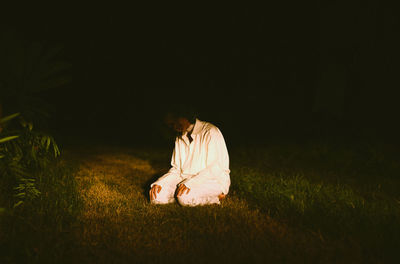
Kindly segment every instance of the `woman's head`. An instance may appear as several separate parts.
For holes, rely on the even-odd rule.
[[[175,130],[176,132],[183,133],[187,130],[190,125],[195,123],[196,122],[197,114],[193,106],[185,105],[179,104],[181,105],[175,105],[171,107],[170,108],[165,116],[164,120],[167,125],[171,128]]]

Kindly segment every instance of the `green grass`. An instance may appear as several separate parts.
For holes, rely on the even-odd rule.
[[[400,174],[398,157],[394,157],[392,153],[387,154],[369,146],[352,150],[324,145],[326,146],[307,146],[301,149],[290,146],[280,146],[279,151],[273,148],[260,150],[252,159],[255,166],[248,166],[243,164],[232,171],[232,180],[237,183],[234,187],[240,197],[244,197],[255,206],[279,221],[283,221],[294,227],[320,234],[321,238],[336,243],[345,243],[350,242],[359,248],[363,261],[388,261],[397,257],[400,240]],[[241,156],[246,155],[242,149]],[[269,164],[263,166],[264,161]]]
[[[16,210],[8,209],[0,215],[0,263],[218,263],[222,262],[239,263],[397,263],[400,259],[396,254],[400,244],[400,158],[395,150],[389,146],[356,145],[344,146],[322,144],[316,145],[279,145],[230,149],[232,186],[230,193],[220,206],[206,206],[194,208],[181,207],[176,204],[161,206],[149,205],[147,195],[148,185],[168,169],[171,149],[108,148],[70,148],[64,155],[65,162],[53,167],[47,175],[43,175],[38,184],[42,194],[41,198]],[[5,194],[0,197],[0,207],[10,207]]]
[[[68,166],[58,163],[52,166],[46,173],[37,179],[37,186],[42,193],[37,200],[25,202],[22,206],[12,209],[11,193],[3,188],[0,201],[8,207],[0,217],[0,263],[50,263],[57,260],[66,258],[70,252],[70,248],[74,243],[73,238],[69,235],[76,224],[76,219],[81,209],[81,202],[78,197],[74,175],[76,168],[71,165]]]

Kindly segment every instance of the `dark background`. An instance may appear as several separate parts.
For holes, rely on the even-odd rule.
[[[162,116],[170,105],[183,101],[197,105],[200,119],[212,122],[222,130],[228,144],[267,142],[273,140],[309,141],[330,138],[342,140],[386,140],[396,143],[398,134],[399,92],[398,62],[400,58],[398,31],[399,19],[394,5],[380,1],[271,1],[258,6],[202,4],[182,5],[174,4],[124,5],[115,3],[72,6],[67,4],[2,10],[1,23],[18,31],[26,41],[44,41],[51,44],[63,44],[64,48],[61,58],[72,63],[73,81],[66,86],[48,91],[42,95],[52,106],[48,128],[63,140],[99,140],[105,143],[138,144],[163,143],[169,140],[162,127]]]

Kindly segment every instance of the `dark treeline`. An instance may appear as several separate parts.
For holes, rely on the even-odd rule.
[[[169,105],[181,101],[198,104],[203,120],[210,120],[221,127],[226,137],[236,142],[248,137],[262,139],[273,137],[312,139],[332,135],[348,136],[352,138],[395,138],[399,130],[396,120],[399,111],[398,96],[399,81],[396,74],[399,57],[399,41],[396,35],[399,20],[392,6],[376,1],[331,1],[320,3],[291,1],[283,3],[272,3],[262,6],[174,6],[170,5],[143,7],[99,6],[61,9],[43,12],[39,15],[27,11],[14,18],[3,18],[3,23],[14,28],[28,40],[45,40],[51,43],[62,43],[65,47],[64,58],[73,63],[73,82],[61,89],[54,89],[43,96],[55,104],[50,126],[59,132],[113,138],[139,138],[156,142],[160,136],[160,118]]]

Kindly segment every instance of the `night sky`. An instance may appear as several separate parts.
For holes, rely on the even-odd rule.
[[[49,46],[62,44],[64,48],[58,59],[70,62],[73,66],[68,72],[72,77],[72,83],[39,94],[50,104],[51,113],[48,126],[55,134],[103,138],[105,144],[110,139],[131,142],[163,142],[162,117],[170,105],[183,101],[197,106],[200,119],[211,122],[220,127],[229,144],[251,141],[256,142],[274,138],[305,140],[338,135],[352,138],[396,140],[398,134],[399,92],[398,63],[400,58],[398,33],[399,19],[394,6],[378,1],[270,1],[262,6],[224,5],[173,5],[169,3],[125,6],[115,3],[80,6],[60,5],[20,9],[9,12],[2,10],[1,21],[2,33],[11,29],[27,43],[42,42]]]

